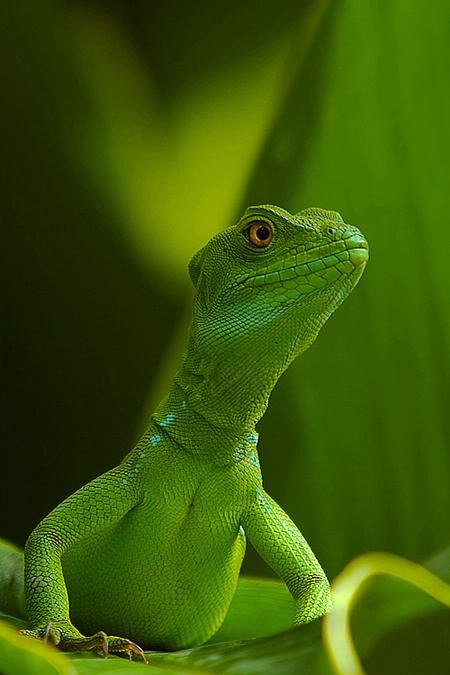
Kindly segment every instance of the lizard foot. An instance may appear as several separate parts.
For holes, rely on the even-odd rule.
[[[21,630],[20,634],[37,639],[41,639],[56,646],[62,651],[70,652],[85,651],[90,651],[98,654],[102,654],[106,657],[110,653],[125,657],[132,661],[133,655],[148,665],[148,661],[144,651],[136,644],[128,639],[115,636],[108,636],[104,631],[100,631],[91,636],[86,637],[76,631],[76,635],[64,635],[64,631],[55,623],[50,622],[42,628],[35,630]]]
[[[114,636],[106,636],[106,634],[102,633],[106,639],[106,653],[113,653],[120,656],[124,656],[130,660],[132,660],[134,656],[141,660],[148,665],[148,661],[145,653],[139,645],[125,638]]]

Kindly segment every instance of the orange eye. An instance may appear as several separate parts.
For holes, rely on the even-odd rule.
[[[273,233],[271,224],[265,221],[255,221],[250,224],[247,230],[247,237],[249,242],[253,245],[257,247],[267,247],[271,242],[273,237]]]

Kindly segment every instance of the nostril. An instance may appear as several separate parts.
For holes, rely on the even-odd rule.
[[[362,234],[358,232],[349,237],[345,239],[345,242],[347,249],[357,248],[361,248],[368,249],[368,244],[366,240]]]

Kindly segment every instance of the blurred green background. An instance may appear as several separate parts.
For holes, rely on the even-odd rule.
[[[447,545],[450,528],[450,275],[449,186],[450,138],[450,3],[436,0],[426,3],[403,0],[237,0],[189,3],[178,0],[15,0],[0,5],[0,97],[2,242],[1,247],[1,534],[21,545],[34,525],[57,503],[86,481],[117,463],[138,438],[154,405],[167,390],[182,353],[192,297],[186,269],[190,256],[215,232],[236,221],[247,204],[274,203],[294,212],[311,205],[336,210],[365,233],[371,246],[371,261],[358,289],[325,327],[316,344],[283,376],[260,428],[261,461],[267,489],[297,521],[331,578],[358,553],[384,549],[420,562]],[[267,576],[271,573],[250,549],[243,571]]]

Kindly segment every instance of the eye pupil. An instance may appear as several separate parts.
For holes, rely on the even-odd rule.
[[[262,226],[257,229],[256,236],[262,241],[264,241],[268,239],[270,235],[270,231],[268,227],[266,226]]]
[[[270,223],[265,221],[253,221],[247,229],[247,240],[254,246],[259,248],[263,248],[268,246],[271,242],[273,237],[273,232],[272,227]]]

